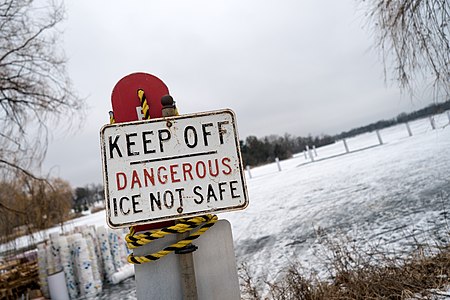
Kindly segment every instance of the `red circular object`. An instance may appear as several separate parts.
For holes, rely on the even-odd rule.
[[[124,77],[117,83],[113,89],[111,97],[114,118],[116,123],[135,121],[139,119],[135,108],[141,106],[139,98],[137,94],[138,89],[143,89],[145,93],[150,112],[150,118],[155,118],[162,117],[162,108],[161,99],[164,95],[168,95],[169,91],[166,85],[157,77],[146,73],[133,73]],[[136,226],[135,228],[137,232],[171,226],[175,224],[173,221],[167,221],[158,223]]]
[[[116,123],[135,121],[139,119],[136,111],[136,107],[140,107],[141,105],[137,92],[138,89],[143,89],[145,93],[150,112],[150,118],[155,118],[162,117],[162,111],[161,97],[170,93],[167,87],[158,77],[145,73],[133,73],[122,78],[115,86],[112,92],[111,98],[114,117]]]

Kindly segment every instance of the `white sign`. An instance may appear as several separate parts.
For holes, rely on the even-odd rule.
[[[249,204],[247,195],[234,113],[230,110],[222,110],[212,112],[142,121],[107,125],[100,129],[106,202],[107,221],[110,227],[116,228],[182,218],[216,212],[244,209]]]

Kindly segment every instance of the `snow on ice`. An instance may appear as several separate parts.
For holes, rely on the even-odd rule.
[[[251,169],[252,177],[246,176],[250,202],[247,210],[220,214],[220,218],[229,220],[232,224],[237,262],[246,262],[255,276],[267,280],[272,280],[289,264],[298,262],[308,269],[321,273],[321,252],[318,243],[317,231],[333,234],[350,236],[352,240],[362,245],[373,243],[385,251],[407,252],[414,242],[413,238],[420,242],[447,237],[450,184],[450,130],[449,121],[446,114],[435,116],[436,127],[433,131],[427,118],[409,123],[414,136],[410,137],[404,123],[379,131],[384,144],[380,146],[375,131],[346,140],[351,153],[346,154],[342,141],[317,149],[317,156],[314,163],[299,153],[291,159],[280,162],[283,171],[279,172],[275,163]],[[102,211],[73,221],[65,225],[66,230],[85,224],[106,225],[106,214]],[[59,227],[35,235],[33,239],[37,242]],[[26,239],[16,240],[16,245],[24,244]],[[2,244],[0,252],[8,247]]]
[[[299,262],[306,268],[324,275],[321,266],[320,248],[317,244],[317,230],[333,235],[347,236],[360,245],[375,243],[385,251],[406,252],[414,243],[413,238],[423,241],[446,236],[447,224],[448,197],[450,193],[450,129],[448,117],[444,114],[436,117],[437,129],[433,131],[427,118],[410,123],[413,137],[410,137],[404,124],[381,130],[383,145],[379,145],[375,131],[346,140],[351,153],[340,155],[346,152],[342,141],[316,150],[318,155],[312,163],[301,154],[281,163],[282,172],[278,172],[276,165],[272,164],[252,169],[252,178],[247,177],[250,205],[245,211],[219,215],[232,223],[236,253],[238,262],[245,262],[256,275],[266,280],[273,280],[285,266]]]

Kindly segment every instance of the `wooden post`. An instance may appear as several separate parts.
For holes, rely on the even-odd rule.
[[[181,282],[183,294],[183,300],[196,300],[198,299],[196,279],[195,272],[193,257],[193,253],[192,252],[196,250],[196,246],[190,245],[193,251],[188,253],[183,254],[179,254]],[[182,234],[177,234],[178,240],[181,240],[189,236],[189,233]]]
[[[189,245],[175,252],[179,255],[180,267],[181,282],[184,300],[197,300],[198,298],[195,271],[193,257],[193,252],[198,248],[192,244]],[[162,110],[162,116],[165,117],[175,116],[179,114],[178,113],[173,99],[170,95],[166,95],[161,98]],[[177,234],[177,239],[182,240],[189,236],[189,232],[181,234]]]

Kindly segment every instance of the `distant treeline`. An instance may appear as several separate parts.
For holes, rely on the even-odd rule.
[[[349,137],[355,136],[364,133],[382,129],[388,127],[401,123],[407,122],[426,117],[437,114],[442,113],[447,110],[450,110],[450,100],[442,103],[432,104],[422,109],[409,113],[400,113],[397,117],[387,120],[383,120],[364,126],[352,129],[348,131],[339,134],[335,136],[336,140]]]
[[[301,152],[308,146],[312,148],[313,146],[318,147],[333,143],[338,140],[381,129],[395,125],[441,113],[450,109],[450,100],[442,103],[432,104],[420,110],[409,113],[400,113],[397,117],[387,120],[383,120],[364,126],[355,128],[350,130],[333,136],[327,135],[300,137],[293,136],[289,134],[285,134],[284,136],[272,135],[259,138],[252,136],[247,137],[245,141],[241,140],[240,145],[244,165],[255,166],[273,162],[277,156],[280,160],[290,158],[293,154]]]
[[[312,136],[304,137],[297,137],[286,134],[284,136],[272,135],[264,137],[260,139],[254,136],[247,137],[245,141],[240,141],[241,151],[244,165],[255,166],[275,161],[276,156],[281,160],[289,158],[294,154],[303,151],[307,145],[311,147],[314,145],[317,147],[323,146],[334,142],[334,138],[330,136],[325,135],[313,137]]]

